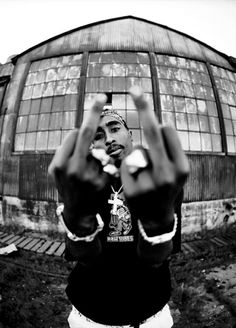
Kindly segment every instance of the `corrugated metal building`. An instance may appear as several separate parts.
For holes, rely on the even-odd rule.
[[[11,63],[0,66],[0,138],[1,143],[0,158],[0,223],[22,225],[35,230],[59,230],[54,211],[57,199],[57,193],[47,175],[47,169],[55,150],[61,143],[66,133],[75,126],[79,126],[89,107],[95,93],[103,92],[107,93],[109,103],[124,116],[133,132],[135,142],[145,143],[138,115],[127,91],[134,84],[141,85],[152,104],[153,109],[161,122],[173,125],[177,130],[190,162],[191,172],[185,188],[182,229],[186,233],[217,226],[236,219],[233,213],[236,190],[236,60],[189,36],[165,26],[131,16],[128,16],[90,24],[62,34],[37,45],[14,57]]]

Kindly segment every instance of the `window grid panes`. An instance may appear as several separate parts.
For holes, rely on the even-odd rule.
[[[147,53],[121,52],[100,52],[98,53],[91,53],[89,57],[86,82],[86,90],[84,106],[84,116],[86,116],[91,106],[93,98],[96,93],[111,93],[111,104],[108,104],[115,110],[126,120],[127,124],[132,132],[134,144],[142,144],[147,147],[142,129],[139,115],[128,92],[133,85],[141,86],[153,109],[152,83],[151,78],[149,57]]]
[[[209,75],[205,64],[197,61],[172,56],[162,55],[156,55],[156,67],[159,84],[161,104],[162,123],[174,126],[178,132],[182,145],[183,149],[189,151],[197,151],[222,152],[221,134],[217,109],[213,91]]]
[[[226,135],[227,147],[229,153],[236,153],[236,73],[222,68],[211,65],[213,73],[221,104],[225,128]]]
[[[61,143],[66,133],[75,126],[76,108],[76,103],[78,95],[78,87],[80,75],[82,59],[81,53],[76,55],[62,56],[33,62],[30,67],[26,80],[21,100],[17,123],[15,141],[15,151],[36,151],[55,150]]]

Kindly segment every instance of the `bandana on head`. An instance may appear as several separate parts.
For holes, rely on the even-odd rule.
[[[101,118],[105,116],[109,116],[113,117],[117,120],[123,125],[124,125],[127,130],[129,130],[127,124],[121,115],[117,113],[117,111],[113,109],[107,109],[109,108],[105,109],[104,109],[101,114]]]

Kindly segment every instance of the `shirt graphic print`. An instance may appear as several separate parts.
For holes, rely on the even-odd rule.
[[[109,224],[109,232],[107,237],[107,241],[110,242],[130,242],[134,241],[134,236],[131,234],[132,230],[132,223],[131,216],[130,212],[123,199],[121,195],[118,196],[112,193],[110,198],[108,201],[109,204],[113,205],[111,211],[110,210],[111,216]],[[115,210],[114,212],[114,208],[115,206]]]

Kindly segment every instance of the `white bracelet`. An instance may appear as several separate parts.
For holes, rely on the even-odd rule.
[[[90,242],[94,240],[95,236],[101,231],[103,230],[104,224],[101,217],[98,213],[96,214],[97,224],[97,228],[95,232],[94,232],[90,235],[82,237],[78,237],[77,235],[72,233],[67,227],[64,221],[63,213],[64,207],[64,205],[62,204],[57,207],[56,212],[57,216],[62,224],[63,228],[64,227],[66,234],[67,232],[67,237],[71,240],[75,242],[80,241]]]
[[[147,235],[140,220],[138,220],[138,225],[139,231],[144,240],[151,244],[152,245],[161,244],[171,240],[174,236],[176,232],[177,228],[178,219],[176,214],[174,214],[174,226],[172,231],[161,235],[149,237]]]

